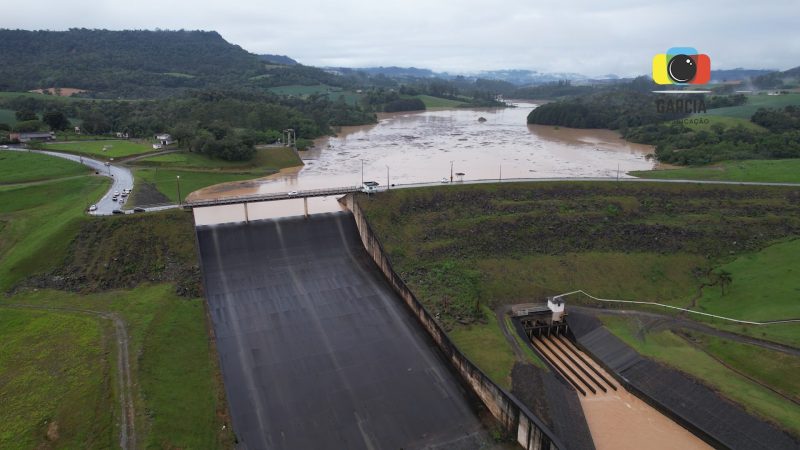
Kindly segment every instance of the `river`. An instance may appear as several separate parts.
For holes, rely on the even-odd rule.
[[[313,149],[301,153],[305,166],[263,179],[217,185],[192,193],[190,200],[228,196],[358,185],[363,181],[377,181],[383,186],[387,184],[401,184],[450,180],[452,166],[453,181],[463,180],[517,178],[588,177],[626,176],[627,171],[652,169],[655,163],[645,157],[654,150],[651,146],[634,144],[625,141],[615,132],[607,130],[583,130],[525,124],[527,115],[537,104],[519,102],[512,108],[455,109],[385,114],[380,114],[378,124],[341,128],[336,136],[318,139]],[[262,205],[251,204],[256,217],[303,214],[302,200],[290,200]],[[309,199],[312,211],[317,212],[339,209],[334,199]],[[208,222],[200,216],[200,223]]]

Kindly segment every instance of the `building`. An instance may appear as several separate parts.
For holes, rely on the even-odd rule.
[[[174,144],[176,142],[170,134],[165,133],[161,133],[156,135],[155,138],[162,147]]]
[[[13,141],[17,141],[21,143],[25,143],[33,141],[49,141],[55,139],[55,132],[20,132],[18,133],[10,133],[9,140]]]

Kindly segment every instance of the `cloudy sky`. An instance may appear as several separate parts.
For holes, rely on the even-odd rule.
[[[281,0],[150,0],[122,1],[70,0],[28,0],[3,9],[0,28],[44,29],[61,30],[73,27],[117,29],[199,29],[219,31],[225,39],[252,52],[286,54],[308,65],[361,67],[382,65],[415,66],[450,72],[514,68],[553,72],[575,72],[591,75],[615,74],[632,75],[649,73],[652,56],[674,46],[691,46],[710,55],[713,68],[763,68],[786,69],[800,65],[800,0],[703,0],[656,2],[625,0],[571,0],[549,1],[523,0]]]

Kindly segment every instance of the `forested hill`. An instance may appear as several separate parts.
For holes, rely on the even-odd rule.
[[[32,31],[0,29],[0,54],[4,58],[0,70],[0,91],[21,91],[40,88],[59,87],[87,89],[97,96],[130,97],[153,97],[178,88],[194,88],[225,84],[239,85],[266,72],[263,61],[256,55],[226,41],[215,31],[148,31],[140,30],[120,31],[77,29],[66,31]]]

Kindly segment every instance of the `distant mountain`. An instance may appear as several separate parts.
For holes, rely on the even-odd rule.
[[[749,69],[738,68],[734,69],[716,70],[712,69],[711,74],[711,83],[719,83],[729,81],[745,80],[773,72],[773,70],[761,69]]]
[[[224,40],[217,32],[201,31],[147,31],[141,30],[119,31],[80,29],[65,31],[32,31],[0,29],[0,54],[4,58],[0,69],[0,90],[15,90],[22,91],[45,87],[64,87],[85,89],[95,93],[107,93],[111,96],[156,96],[168,90],[238,82],[265,73],[264,63],[256,56]]]
[[[297,61],[285,55],[262,54],[258,55],[263,61],[274,64],[289,65],[295,65],[299,64]]]
[[[800,66],[784,71],[776,71],[761,75],[752,79],[752,82],[754,86],[760,89],[780,89],[796,87],[800,84]]]

